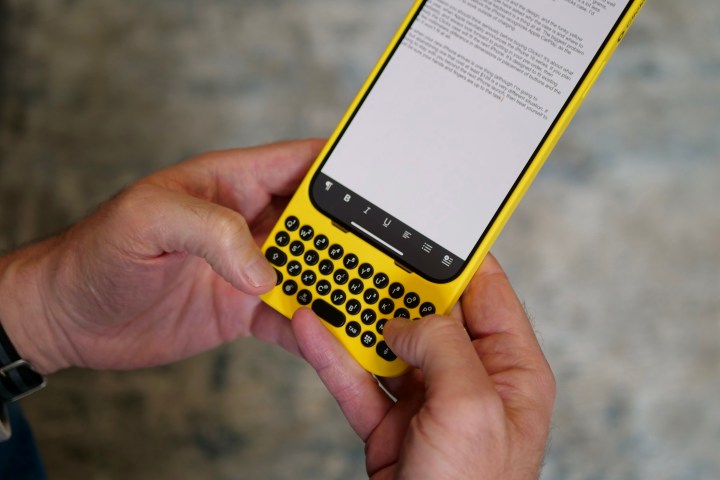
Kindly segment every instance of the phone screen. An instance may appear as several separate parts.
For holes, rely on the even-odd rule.
[[[511,192],[619,22],[631,2],[604,0],[425,0],[352,117],[339,136],[311,183],[310,196],[316,207],[342,227],[364,238],[407,268],[435,282],[450,281],[461,272]]]

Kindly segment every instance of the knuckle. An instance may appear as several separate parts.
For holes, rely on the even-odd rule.
[[[423,318],[417,321],[419,331],[424,335],[434,338],[444,339],[453,338],[459,335],[467,336],[467,333],[461,323],[447,316],[435,315]]]
[[[110,216],[117,216],[124,224],[128,225],[130,231],[140,230],[144,230],[152,226],[154,217],[154,210],[155,200],[158,194],[158,188],[152,185],[144,184],[135,184],[125,188],[112,199],[108,203],[108,211]]]
[[[247,247],[251,239],[250,231],[248,223],[240,214],[224,208],[215,208],[205,214],[208,216],[204,219],[222,247],[230,249],[236,248],[243,249]]]

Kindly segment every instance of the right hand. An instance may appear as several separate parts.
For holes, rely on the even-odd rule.
[[[375,379],[356,364],[310,310],[302,310],[295,315],[293,326],[302,352],[335,398],[354,429],[365,442],[367,471],[373,479],[405,478],[414,480],[463,479],[525,480],[538,478],[548,436],[555,393],[554,377],[545,359],[526,314],[504,273],[494,258],[489,255],[462,298],[461,305],[449,317],[433,316],[415,322],[396,318],[386,325],[384,334],[389,347],[415,369],[398,378],[381,380],[384,386],[398,401],[393,401],[380,387]]]

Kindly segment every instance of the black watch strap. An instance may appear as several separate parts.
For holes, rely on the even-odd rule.
[[[0,404],[6,404],[20,399],[44,387],[45,385],[45,379],[42,375],[35,371],[29,363],[21,358],[12,344],[1,324],[0,325]]]

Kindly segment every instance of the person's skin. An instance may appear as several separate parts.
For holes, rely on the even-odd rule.
[[[537,477],[546,444],[554,395],[554,380],[525,314],[502,270],[489,256],[451,317],[434,316],[414,323],[395,319],[386,325],[385,338],[394,351],[416,368],[400,378],[382,381],[398,401],[394,403],[369,373],[362,370],[310,310],[299,310],[291,323],[256,297],[274,286],[277,275],[258,249],[324,143],[317,139],[207,154],[162,171],[136,182],[65,233],[0,258],[0,321],[19,353],[44,375],[64,368],[131,369],[169,363],[250,334],[304,356],[319,374],[366,445],[367,467],[373,478],[445,479],[484,478],[523,479]]]
[[[415,321],[394,318],[385,326],[384,336],[391,349],[415,368],[400,378],[382,380],[383,387],[398,400],[393,401],[372,376],[359,367],[319,322],[310,310],[300,310],[293,319],[293,325],[302,354],[316,370],[356,432],[365,442],[367,472],[373,480],[388,479],[436,480],[485,479],[521,480],[537,478],[543,461],[555,395],[555,380],[524,310],[501,267],[492,256],[488,256],[465,293],[460,304],[450,317],[434,316]]]
[[[130,369],[170,363],[243,336],[253,335],[296,352],[296,344],[288,321],[258,299],[257,294],[270,290],[276,281],[276,273],[264,258],[257,244],[265,238],[324,143],[318,139],[206,154],[140,180],[100,207],[95,213],[60,235],[0,259],[0,320],[21,356],[32,363],[37,370],[46,374],[71,366],[101,369]]]

